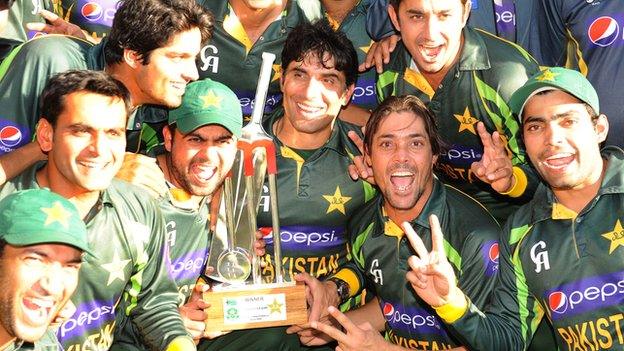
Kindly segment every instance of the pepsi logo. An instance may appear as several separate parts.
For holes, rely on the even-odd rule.
[[[610,45],[618,38],[619,32],[619,25],[616,20],[609,16],[603,16],[594,20],[590,25],[588,29],[588,37],[592,43],[598,46],[605,47]]]
[[[392,317],[394,314],[395,310],[393,305],[389,303],[385,302],[383,308],[383,314],[387,317]]]
[[[560,291],[552,292],[549,296],[549,306],[551,310],[552,311],[559,314],[563,314],[567,309],[568,305],[568,301],[567,297],[564,293]]]
[[[92,2],[88,2],[82,6],[81,11],[82,16],[86,19],[90,21],[97,21],[103,16],[104,12],[102,8],[98,3]]]
[[[497,263],[498,263],[499,259],[499,245],[498,243],[494,243],[490,248],[488,254],[490,261]]]
[[[9,125],[10,126],[6,126],[0,130],[0,143],[7,147],[15,147],[21,142],[22,138],[22,133],[17,127]]]

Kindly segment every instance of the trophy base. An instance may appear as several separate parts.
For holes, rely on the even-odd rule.
[[[305,296],[305,286],[302,282],[295,283],[267,284],[232,286],[222,288],[218,286],[209,291],[204,293],[203,298],[210,306],[206,311],[208,316],[206,320],[206,332],[214,332],[267,327],[281,326],[307,323],[307,308]]]

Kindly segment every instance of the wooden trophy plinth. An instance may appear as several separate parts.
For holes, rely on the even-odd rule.
[[[206,332],[214,332],[290,325],[307,323],[307,308],[305,294],[305,286],[302,282],[291,283],[247,285],[223,287],[216,286],[210,291],[204,293],[203,299],[211,305],[206,311],[208,316],[206,320]]]

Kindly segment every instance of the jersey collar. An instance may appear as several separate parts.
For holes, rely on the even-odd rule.
[[[430,231],[429,216],[435,214],[439,219],[442,224],[446,216],[446,211],[444,207],[446,200],[446,192],[442,183],[437,178],[433,178],[433,188],[429,198],[419,216],[409,223],[415,228],[424,228]],[[378,212],[380,216],[381,222],[384,226],[384,231],[374,231],[373,237],[381,235],[382,232],[386,235],[399,237],[403,236],[403,232],[400,226],[400,223],[394,223],[391,219],[386,216],[383,206],[383,198],[380,193],[379,209]]]
[[[342,155],[347,156],[346,147],[341,137],[340,129],[343,122],[338,117],[334,123],[331,135],[325,144],[318,148],[317,152],[308,159],[310,160],[314,160],[319,151],[328,148],[333,150]],[[284,145],[276,136],[273,131],[273,125],[281,118],[283,118],[284,113],[283,106],[281,105],[266,117],[262,124],[264,129],[273,139],[277,147]]]
[[[486,70],[491,68],[487,50],[484,40],[477,32],[477,30],[466,26],[463,30],[464,42],[458,66],[459,71]]]

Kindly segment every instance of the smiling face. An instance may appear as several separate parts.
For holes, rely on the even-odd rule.
[[[599,144],[605,140],[608,130],[608,122],[603,114],[593,123],[585,104],[581,103],[578,99],[560,90],[554,90],[541,94],[535,95],[528,100],[523,111],[523,136],[528,156],[538,172],[547,183],[554,189],[580,189],[596,182],[600,177],[602,170],[602,159],[600,155]]]
[[[199,29],[195,28],[177,34],[172,37],[168,45],[154,50],[149,54],[149,62],[144,65],[137,60],[135,64],[135,81],[137,91],[131,91],[134,105],[149,104],[154,104],[172,108],[179,106],[187,84],[199,78],[195,60],[201,48],[201,34]]]
[[[347,87],[344,73],[334,68],[334,60],[326,54],[324,58],[324,64],[314,55],[306,55],[303,60],[290,62],[280,84],[283,94],[284,118],[284,131],[290,135],[301,134],[320,134],[329,137],[334,120],[342,107],[347,104],[353,91],[353,85]]]
[[[429,137],[426,131],[423,119],[412,112],[405,111],[389,113],[381,122],[372,138],[370,149],[366,151],[365,157],[368,164],[372,166],[375,181],[384,197],[384,207],[392,219],[399,218],[406,220],[411,220],[419,213],[432,190],[433,182],[433,166],[437,159],[433,154]]]
[[[237,149],[236,138],[225,128],[219,125],[206,125],[184,135],[177,129],[172,133],[168,127],[163,130],[166,148],[169,153],[170,160],[168,164],[170,177],[169,181],[178,187],[194,195],[206,196],[211,195],[222,182],[232,167]]]
[[[0,261],[0,283],[4,287],[0,292],[0,340],[2,344],[13,338],[34,342],[42,337],[51,321],[55,318],[58,312],[66,303],[77,286],[79,269],[81,262],[81,251],[70,246],[59,244],[44,244],[21,247],[12,246],[7,244],[4,248]]]
[[[127,116],[125,103],[120,99],[87,92],[75,92],[64,97],[64,108],[57,120],[56,126],[52,127],[45,119],[40,120],[37,132],[37,137],[43,151],[48,151],[47,173],[51,187],[57,192],[72,196],[79,193],[102,190],[108,187],[112,179],[121,167],[124,156],[126,143],[125,134]]]
[[[462,30],[467,21],[471,5],[469,0],[465,5],[459,0],[402,0],[397,10],[394,6],[389,6],[388,11],[393,24],[401,33],[402,40],[421,73],[430,74],[448,71],[458,56],[461,46]]]

